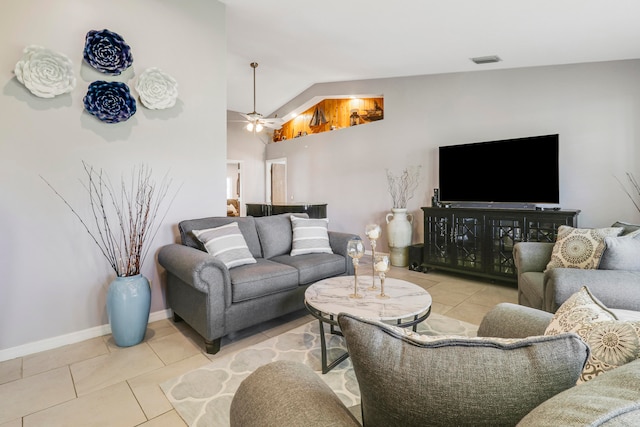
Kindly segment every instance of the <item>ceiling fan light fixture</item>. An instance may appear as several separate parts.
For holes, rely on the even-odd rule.
[[[253,131],[254,127],[253,123],[248,123],[246,126],[246,130],[251,131],[249,132]]]
[[[261,132],[263,129],[263,125],[259,123],[257,123],[255,127],[255,131],[257,132]]]

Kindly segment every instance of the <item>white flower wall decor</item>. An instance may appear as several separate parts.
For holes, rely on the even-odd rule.
[[[70,92],[76,87],[76,79],[73,73],[72,64],[71,60],[64,54],[36,45],[29,45],[24,49],[22,58],[16,64],[14,71],[18,81],[24,85],[30,92],[39,97],[44,98],[52,98],[58,95]]]
[[[151,109],[166,109],[174,106],[178,96],[178,85],[175,79],[158,68],[152,67],[146,69],[138,78],[135,88],[139,95],[140,100],[145,107]]]

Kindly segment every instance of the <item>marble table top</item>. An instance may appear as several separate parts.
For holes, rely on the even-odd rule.
[[[380,279],[376,277],[377,290],[367,290],[371,285],[372,275],[358,275],[358,293],[364,297],[357,299],[348,297],[354,292],[354,276],[338,276],[319,281],[308,287],[305,293],[306,304],[328,315],[336,315],[342,311],[360,317],[376,320],[386,321],[400,319],[421,314],[427,311],[432,303],[431,295],[425,290],[419,286],[403,280],[392,278],[385,278],[385,294],[391,298],[381,299],[376,297],[380,292]]]

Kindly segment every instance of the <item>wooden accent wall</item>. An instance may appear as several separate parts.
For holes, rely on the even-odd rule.
[[[384,98],[378,98],[340,99],[325,99],[307,110],[283,125],[281,129],[274,132],[273,141],[276,142],[317,133],[335,130],[356,125],[366,124],[373,121],[382,120],[384,117]],[[315,125],[310,124],[316,109],[324,112],[324,117],[327,123]],[[352,117],[352,110],[357,110],[357,116]]]

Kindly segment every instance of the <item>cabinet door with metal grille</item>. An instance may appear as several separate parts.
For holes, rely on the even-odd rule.
[[[490,247],[487,263],[487,274],[502,276],[506,278],[513,278],[516,272],[513,256],[513,248],[515,244],[522,241],[525,237],[525,218],[521,215],[492,215],[490,214],[486,216],[486,230]]]
[[[425,245],[424,258],[424,262],[431,265],[449,265],[452,263],[450,249],[451,243],[450,239],[451,231],[451,215],[425,215],[424,230]]]
[[[481,271],[484,269],[483,260],[483,215],[475,216],[466,213],[462,215],[453,215],[453,221],[451,229],[451,239],[453,251],[453,263],[456,267],[464,270]]]

